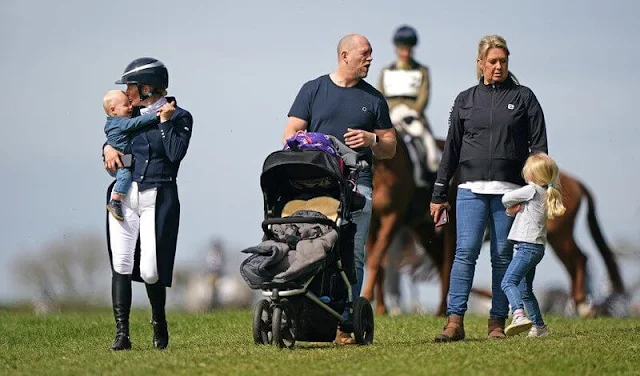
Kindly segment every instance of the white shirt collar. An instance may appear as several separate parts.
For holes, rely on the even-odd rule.
[[[154,113],[158,111],[163,105],[167,103],[166,97],[162,97],[155,102],[147,107],[141,108],[140,112],[141,116],[149,113]]]

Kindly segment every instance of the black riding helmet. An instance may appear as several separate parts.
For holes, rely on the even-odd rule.
[[[131,62],[125,69],[120,79],[114,83],[119,84],[137,84],[140,94],[141,100],[147,99],[142,96],[142,86],[145,85],[151,86],[156,93],[162,93],[168,86],[168,71],[162,62],[154,58],[146,57],[142,57]]]
[[[409,26],[406,25],[399,27],[396,31],[394,35],[393,41],[396,46],[400,45],[407,46],[415,46],[418,42],[418,38],[416,30]]]

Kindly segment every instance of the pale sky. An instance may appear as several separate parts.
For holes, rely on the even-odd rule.
[[[238,250],[260,242],[263,199],[258,185],[262,162],[268,153],[279,148],[287,112],[302,83],[335,69],[335,47],[340,37],[353,31],[366,35],[373,45],[374,64],[367,81],[376,84],[380,69],[394,59],[391,37],[395,28],[404,23],[416,27],[421,41],[414,56],[431,70],[432,94],[427,113],[437,137],[446,137],[447,113],[457,93],[475,84],[475,55],[479,38],[493,32],[505,37],[511,51],[510,69],[537,95],[546,116],[550,151],[563,169],[580,178],[594,192],[603,230],[610,243],[619,238],[637,239],[639,211],[636,126],[638,110],[635,92],[640,85],[636,63],[640,60],[638,15],[640,7],[636,1],[517,1],[497,3],[458,1],[258,1],[171,1],[135,2],[116,0],[108,2],[3,0],[0,6],[0,66],[3,77],[2,101],[4,145],[0,150],[2,214],[0,261],[0,300],[13,299],[23,295],[10,270],[16,256],[77,231],[104,232],[105,190],[111,179],[103,169],[100,153],[104,138],[101,99],[131,60],[144,56],[156,57],[168,66],[170,77],[169,93],[194,115],[193,139],[178,178],[182,211],[177,263],[195,259],[212,236],[223,237]],[[565,282],[566,275],[551,251],[539,268],[538,283]],[[584,219],[578,222],[579,243],[601,269],[601,262],[587,233]],[[476,282],[488,282],[487,252],[482,254]]]

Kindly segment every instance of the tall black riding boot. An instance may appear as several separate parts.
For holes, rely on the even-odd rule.
[[[153,327],[153,346],[159,349],[164,349],[167,347],[169,339],[165,310],[166,298],[166,287],[158,282],[154,284],[146,284],[146,290],[152,309],[152,319],[151,323]]]
[[[116,322],[116,336],[110,350],[117,351],[131,349],[132,345],[130,340],[129,331],[129,317],[132,298],[131,275],[124,275],[114,272],[112,273],[112,301],[114,317]]]

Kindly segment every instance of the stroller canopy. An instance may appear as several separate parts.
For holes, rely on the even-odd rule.
[[[272,153],[265,159],[260,181],[263,193],[276,192],[286,188],[284,186],[296,181],[310,181],[316,179],[325,179],[326,184],[330,184],[335,187],[344,188],[346,182],[339,164],[337,158],[323,151],[307,149],[299,151],[286,150],[276,151]]]

